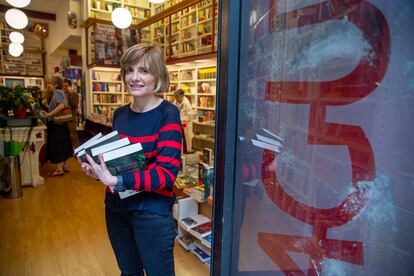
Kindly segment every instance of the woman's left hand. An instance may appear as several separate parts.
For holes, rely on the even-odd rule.
[[[99,155],[100,164],[97,164],[92,157],[87,154],[86,153],[86,157],[91,168],[94,176],[96,176],[104,185],[109,186],[115,186],[117,182],[117,177],[112,175],[111,174],[107,168],[106,164],[103,160],[103,156],[104,155],[100,154]]]

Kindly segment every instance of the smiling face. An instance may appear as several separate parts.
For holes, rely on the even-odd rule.
[[[135,96],[144,96],[149,95],[155,93],[156,80],[155,76],[151,73],[146,64],[142,63],[141,61],[130,66],[125,69],[125,83],[130,95]]]

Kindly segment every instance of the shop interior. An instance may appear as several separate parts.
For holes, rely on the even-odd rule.
[[[219,4],[217,0],[175,0],[159,1],[137,0],[32,0],[28,6],[14,9],[25,12],[27,20],[26,26],[22,27],[8,21],[8,10],[12,8],[9,1],[1,0],[0,7],[1,56],[0,61],[0,86],[4,95],[6,90],[11,93],[20,87],[32,94],[32,100],[37,101],[47,86],[48,78],[55,75],[72,80],[75,92],[79,97],[76,126],[81,143],[99,133],[110,134],[113,114],[116,109],[132,101],[120,77],[120,57],[127,48],[137,43],[145,42],[158,44],[161,48],[167,65],[170,81],[169,89],[158,95],[168,101],[174,102],[174,92],[181,88],[192,107],[191,118],[184,127],[186,148],[182,151],[182,164],[174,189],[177,199],[173,209],[178,234],[174,248],[176,275],[209,275],[212,237],[213,176],[214,172],[215,126],[217,98],[217,64]],[[60,177],[47,177],[51,165],[44,161],[46,126],[38,119],[37,109],[27,106],[21,117],[15,107],[5,104],[0,94],[2,112],[0,133],[1,151],[0,190],[0,275],[117,275],[119,271],[106,233],[103,201],[105,187],[84,174],[75,158],[70,158],[69,172]],[[130,25],[125,28],[124,15],[114,19],[115,11],[120,8],[131,16]],[[12,32],[22,33],[25,39],[13,41]]]

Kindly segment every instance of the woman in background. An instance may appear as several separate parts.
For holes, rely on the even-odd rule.
[[[64,107],[68,105],[68,101],[67,98],[62,90],[63,83],[61,78],[57,76],[52,76],[49,81],[48,86],[48,90],[53,92],[53,94],[48,105],[48,112],[42,112],[43,116],[47,118],[47,136],[46,157],[51,163],[56,164],[55,170],[49,173],[48,176],[52,177],[64,175],[64,171],[69,171],[67,161],[73,154],[73,150],[70,139],[69,129],[67,123],[59,124],[55,124],[54,120],[54,116],[60,112]]]
[[[71,80],[69,79],[64,79],[63,82],[63,90],[68,100],[68,104],[72,109],[72,121],[68,122],[68,124],[70,135],[72,147],[75,148],[79,146],[79,137],[77,131],[77,126],[78,116],[77,118],[78,113],[79,97],[78,93],[75,92],[73,88],[73,84]]]

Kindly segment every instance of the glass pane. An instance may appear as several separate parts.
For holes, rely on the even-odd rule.
[[[408,275],[412,266],[410,260],[414,251],[411,231],[414,227],[412,198],[414,193],[414,152],[413,148],[414,80],[413,22],[414,4],[411,0],[396,3],[388,1],[264,1],[242,1],[243,15],[239,101],[235,213],[232,275],[283,275],[293,271],[301,275]]]

